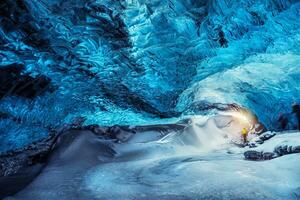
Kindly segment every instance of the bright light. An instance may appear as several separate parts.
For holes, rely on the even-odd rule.
[[[233,117],[238,121],[240,125],[244,126],[244,128],[247,128],[249,132],[251,128],[252,129],[257,122],[257,120],[255,116],[248,110],[244,109],[241,109],[237,111],[231,111],[223,112],[223,114],[232,116]]]
[[[242,123],[246,123],[250,125],[252,124],[253,119],[249,118],[252,116],[249,116],[249,113],[245,114],[247,113],[237,112],[232,111],[234,112],[229,111],[231,112],[226,112],[227,116],[228,114],[236,118]]]

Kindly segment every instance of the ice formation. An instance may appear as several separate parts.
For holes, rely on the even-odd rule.
[[[22,73],[34,77],[47,76],[56,90],[48,90],[33,99],[28,99],[12,94],[1,97],[0,110],[7,117],[1,117],[1,147],[3,151],[12,148],[20,147],[29,142],[44,137],[50,130],[79,116],[85,116],[88,124],[97,123],[102,125],[158,123],[162,118],[176,118],[199,112],[194,104],[209,103],[234,103],[252,110],[269,129],[276,129],[276,119],[278,112],[289,112],[290,104],[299,100],[299,45],[300,5],[297,0],[285,0],[259,1],[244,0],[237,2],[226,0],[199,1],[167,0],[144,1],[140,0],[98,1],[23,0],[17,1],[9,0],[1,3],[1,25],[0,29],[1,41],[1,68],[10,65],[24,66]]]
[[[0,153],[23,148],[54,133],[61,133],[58,147],[51,152],[50,159],[42,173],[26,188],[8,199],[150,199],[197,199],[240,199],[242,190],[245,199],[300,199],[299,154],[295,154],[300,146],[299,132],[279,132],[278,115],[282,113],[289,118],[288,129],[297,129],[296,116],[291,113],[291,105],[300,101],[300,1],[295,0],[115,0],[6,0],[0,2]],[[141,131],[133,136],[128,131],[116,141],[108,140],[83,128],[91,123],[102,126],[127,125],[131,128],[140,125],[156,125],[153,131]],[[263,123],[261,130],[270,131],[259,137],[273,137],[267,141],[255,136],[251,137],[250,147],[237,147],[241,129],[259,125]],[[163,124],[171,124],[175,126],[186,126],[183,130],[161,131]],[[77,131],[63,131],[71,124],[76,125]],[[249,156],[254,161],[244,160]]]

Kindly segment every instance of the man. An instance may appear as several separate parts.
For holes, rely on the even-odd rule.
[[[245,144],[247,143],[248,130],[245,128],[243,128],[241,132],[244,145]]]
[[[296,116],[298,125],[297,123],[297,129],[300,130],[300,105],[296,103],[295,102],[292,106],[292,114],[293,112]]]

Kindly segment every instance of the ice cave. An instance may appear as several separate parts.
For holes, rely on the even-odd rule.
[[[0,0],[0,199],[11,200],[218,200],[300,200],[300,0],[71,0]]]

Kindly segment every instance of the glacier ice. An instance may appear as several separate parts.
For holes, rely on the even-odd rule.
[[[230,104],[234,103],[252,111],[269,130],[276,130],[276,117],[279,112],[289,112],[290,104],[299,100],[299,79],[300,5],[297,0],[281,0],[263,1],[244,0],[237,2],[228,0],[212,1],[157,0],[85,1],[39,0],[35,1],[25,0],[8,0],[1,3],[0,45],[0,67],[15,64],[24,65],[23,73],[34,77],[47,76],[56,89],[41,95],[32,100],[16,96],[10,96],[0,99],[0,112],[11,117],[0,120],[1,133],[0,137],[1,151],[17,148],[45,136],[49,130],[54,129],[78,116],[85,116],[88,124],[97,123],[102,125],[125,124],[147,124],[173,122],[184,117],[188,114],[197,114],[198,110],[192,106],[198,102]]]
[[[133,129],[139,130],[137,135],[130,133],[108,140],[81,126],[78,130],[62,131],[51,153],[45,168],[27,187],[7,199],[159,199],[300,199],[299,154],[284,155],[271,160],[257,161],[244,160],[245,151],[278,153],[280,149],[291,149],[300,147],[300,132],[272,132],[275,136],[261,144],[254,135],[248,138],[256,145],[242,148],[238,144],[241,129],[262,122],[261,130],[278,131],[278,113],[289,115],[289,129],[296,128],[295,116],[291,112],[291,104],[300,100],[300,0],[118,0],[6,0],[0,2],[0,72],[10,69],[17,71],[4,78],[0,73],[0,153],[20,148],[60,130],[78,120],[86,125],[97,124],[117,129],[119,125],[129,125]],[[170,124],[181,128],[165,132],[162,124]],[[39,86],[40,79],[46,80],[47,84]],[[151,124],[155,126],[138,127]]]

